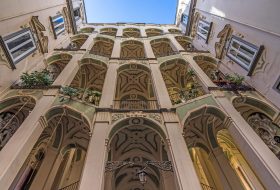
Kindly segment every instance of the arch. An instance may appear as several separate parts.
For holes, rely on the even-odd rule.
[[[100,29],[100,34],[105,35],[107,35],[115,37],[117,33],[118,28],[117,30],[117,28],[110,27],[108,28],[104,28]]]
[[[95,59],[89,58],[85,58],[81,60],[81,63],[80,68],[77,73],[70,85],[72,88],[79,89],[79,93],[77,98],[88,103],[98,106],[101,98],[101,95],[103,88],[107,71],[107,65],[103,62]]]
[[[123,59],[144,59],[146,57],[145,54],[144,44],[142,42],[135,40],[128,40],[121,43],[121,53],[120,58]]]
[[[72,58],[72,55],[65,53],[58,53],[53,55],[48,58],[47,58],[46,62],[47,64],[47,68],[50,72],[52,79],[55,80],[59,75],[68,63]]]
[[[199,56],[194,56],[193,59],[204,72],[211,80],[216,80],[219,72],[218,68],[218,64],[216,60],[216,59],[211,57],[202,55],[197,55]]]
[[[145,30],[147,37],[149,37],[158,36],[163,34],[163,31],[161,29],[155,28],[149,28]]]
[[[195,49],[192,44],[192,38],[185,36],[176,36],[175,38],[179,44],[183,47],[185,51],[193,51]]]
[[[264,189],[252,170],[243,157],[234,143],[230,135],[225,127],[225,124],[227,120],[227,115],[218,108],[210,106],[199,108],[186,115],[187,119],[184,122],[183,134],[187,145],[191,149],[199,155],[199,162],[205,162],[203,168],[203,172],[199,171],[197,164],[195,167],[199,177],[205,176],[201,183],[214,188],[223,189],[227,187],[235,187],[236,183],[239,184],[239,189],[250,189],[257,186],[261,189]],[[237,163],[236,158],[234,164],[231,159],[230,154],[235,157],[237,153],[240,162],[236,168]],[[222,181],[224,177],[229,182],[227,185]],[[201,154],[199,150],[203,150],[204,154]],[[200,148],[194,151],[193,148]],[[221,162],[223,163],[223,167],[220,166]],[[205,163],[210,160],[211,163]],[[243,169],[244,173],[240,173]],[[241,175],[246,174],[248,175]]]
[[[232,101],[233,105],[235,108],[247,122],[262,140],[268,147],[277,157],[279,160],[280,158],[280,129],[279,125],[273,122],[273,120],[276,116],[278,112],[277,110],[265,102],[261,100],[251,97],[247,96],[241,97],[234,97]]]
[[[152,47],[152,49],[156,58],[161,57],[172,55],[176,53],[175,52],[171,46],[170,40],[167,38],[161,38],[153,40],[150,43]]]
[[[36,100],[33,97],[29,96],[15,96],[8,98],[0,102],[0,151],[8,142],[16,132],[21,125],[28,116],[29,114],[34,108],[36,104]]]
[[[85,42],[88,38],[89,36],[87,34],[83,34],[83,33],[81,34],[77,34],[71,37],[70,38],[71,42],[71,46],[75,48],[80,49]]]
[[[169,33],[174,34],[181,34],[182,33],[181,30],[180,30],[176,28],[170,28],[172,29],[168,29]]]
[[[38,139],[28,157],[23,168],[22,173],[26,183],[21,184],[21,188],[45,189],[59,189],[76,182],[80,179],[88,145],[90,137],[90,125],[87,118],[84,117],[82,113],[76,111],[66,106],[57,106],[50,109],[45,115],[45,122],[47,125]],[[56,176],[55,181],[49,176]],[[64,178],[67,174],[68,178]],[[23,174],[28,173],[28,176]]]
[[[135,117],[123,119],[113,125],[109,135],[109,143],[110,151],[108,156],[108,160],[113,161],[127,161],[134,162],[133,166],[123,166],[111,173],[106,173],[105,184],[105,190],[113,189],[117,190],[124,189],[136,189],[142,186],[136,174],[140,169],[142,169],[147,161],[168,161],[170,157],[170,153],[167,153],[169,151],[165,141],[165,134],[160,125],[147,118]],[[145,189],[151,190],[168,189],[175,186],[174,174],[170,172],[166,174],[154,166],[149,166],[145,171],[148,179],[145,185]],[[164,175],[169,175],[169,180],[165,182]],[[169,155],[165,156],[164,151],[165,152]]]
[[[114,45],[114,41],[108,38],[101,37],[97,37],[96,39],[95,37],[95,42],[93,46],[90,51],[90,53],[97,55],[98,55],[106,57],[111,57],[111,56],[113,49]]]
[[[118,69],[117,82],[115,97],[115,107],[119,109],[157,109],[157,103],[156,98],[154,92],[150,69],[144,65],[131,63],[132,64],[127,64],[123,65]]]
[[[92,27],[84,27],[86,28],[81,28],[80,31],[80,33],[94,33],[92,32],[96,29]]]
[[[141,37],[141,33],[139,29],[135,28],[124,28],[123,31],[123,37],[126,38],[131,38],[131,37],[135,38],[139,38]]]
[[[188,63],[185,60],[181,59],[172,59],[162,63],[160,66],[160,70],[162,75],[169,94],[171,100],[173,104],[176,104],[181,103],[200,96],[205,94],[204,90],[202,88],[198,82],[198,80],[194,72],[188,67]]]

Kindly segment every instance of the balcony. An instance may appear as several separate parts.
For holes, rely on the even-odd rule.
[[[158,110],[159,108],[158,102],[155,100],[114,100],[113,109],[124,110],[130,111],[131,110]]]

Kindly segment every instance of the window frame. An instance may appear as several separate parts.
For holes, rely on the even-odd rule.
[[[244,69],[247,71],[248,71],[247,76],[251,76],[255,68],[262,53],[264,49],[264,47],[263,45],[259,46],[257,46],[245,40],[234,35],[233,35],[230,40],[227,47],[227,54],[226,52],[227,57],[239,65]],[[249,50],[248,51],[254,52],[252,57],[250,57],[245,53],[244,52],[244,48]],[[243,57],[244,60],[247,59],[247,61],[250,61],[248,65],[241,60],[241,59]],[[236,43],[239,45],[238,49],[232,45],[234,44],[232,43]],[[232,53],[229,52],[232,50],[236,52],[236,53],[235,57]],[[239,59],[238,58],[238,54],[240,58],[241,55],[242,57]],[[243,52],[240,49],[242,46]]]
[[[3,48],[5,55],[7,58],[12,68],[12,69],[16,69],[15,65],[24,59],[37,50],[37,45],[34,37],[32,32],[30,28],[25,28],[21,30],[8,35],[3,37],[1,35],[0,38],[0,43],[2,48]],[[29,34],[29,39],[11,49],[8,47],[8,43],[9,43],[27,34]],[[32,42],[33,46],[32,48],[24,52],[15,58],[13,58],[12,52],[18,50],[25,45],[30,44],[28,43]]]
[[[189,20],[189,16],[183,13],[181,17],[181,24],[185,25],[186,26],[187,25]],[[184,22],[184,18],[187,18],[187,23]]]
[[[56,40],[58,36],[64,32],[65,32],[66,28],[65,27],[65,17],[64,19],[63,14],[58,14],[58,15],[51,17],[51,16],[49,17],[51,25],[52,30],[54,35],[54,37]],[[58,25],[55,26],[54,23],[54,21],[60,19],[58,18],[62,18],[63,20],[63,22]],[[61,30],[58,32],[55,31],[56,27],[61,26],[59,25],[64,25],[64,26],[63,30]]]
[[[202,38],[203,39],[204,39],[206,44],[208,44],[209,39],[211,31],[212,31],[212,28],[213,22],[208,22],[202,19],[199,19],[197,23],[197,29],[196,34]],[[206,30],[202,27],[201,28],[199,24],[201,23],[208,26],[208,28],[210,29]],[[203,33],[199,32],[199,29],[201,29],[207,32],[207,35],[201,34]]]
[[[279,76],[276,82],[273,87],[273,89],[279,93],[280,93],[280,76]]]

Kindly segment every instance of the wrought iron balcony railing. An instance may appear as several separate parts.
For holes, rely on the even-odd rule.
[[[79,181],[76,182],[71,184],[60,189],[58,190],[78,190],[79,182]]]
[[[157,110],[159,108],[158,103],[156,100],[115,100],[114,102],[113,109],[128,110]]]

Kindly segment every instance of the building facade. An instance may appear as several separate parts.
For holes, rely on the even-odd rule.
[[[276,27],[264,26],[267,32],[229,19],[225,14],[233,15],[233,10],[219,11],[214,1],[179,1],[175,25],[167,25],[136,23],[87,23],[84,2],[79,0],[41,1],[28,0],[21,3],[17,1],[6,1],[1,3],[0,25],[1,44],[0,77],[0,189],[63,190],[172,190],[229,190],[275,190],[280,188],[280,100],[279,67],[277,53],[280,42]],[[216,12],[207,12],[210,6],[215,7]],[[255,20],[246,20],[253,25]]]

